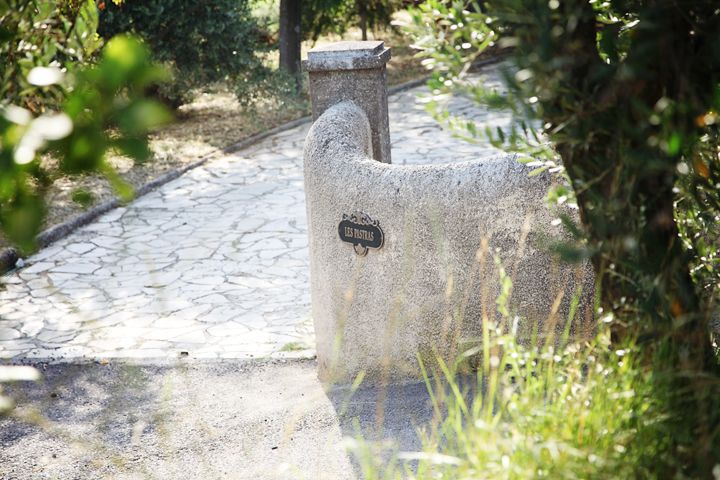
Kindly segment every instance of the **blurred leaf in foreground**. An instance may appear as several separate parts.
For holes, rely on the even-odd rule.
[[[148,132],[170,121],[172,117],[168,110],[158,102],[146,98],[144,93],[147,87],[166,78],[166,72],[152,62],[145,46],[137,39],[127,36],[119,36],[110,40],[103,50],[97,64],[78,69],[62,92],[64,97],[60,111],[47,113],[34,118],[30,111],[13,105],[0,106],[0,229],[25,253],[35,248],[35,237],[41,228],[45,212],[44,195],[50,176],[40,162],[40,156],[47,153],[58,158],[60,172],[67,174],[98,172],[106,176],[120,198],[126,201],[133,197],[132,189],[106,160],[107,151],[114,149],[139,162],[146,161],[151,155],[147,138]],[[39,66],[29,71],[34,84],[48,84],[59,81],[61,77],[53,68]],[[92,192],[72,196],[76,202],[90,202]]]

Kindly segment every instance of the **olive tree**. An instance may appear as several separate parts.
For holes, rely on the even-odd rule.
[[[512,108],[516,121],[511,131],[479,132],[473,123],[464,119],[448,119],[470,137],[488,134],[493,141],[537,167],[537,172],[549,169],[562,174],[568,182],[551,193],[549,198],[574,204],[583,225],[573,225],[568,217],[561,218],[579,242],[556,247],[567,258],[591,260],[597,278],[598,320],[610,324],[614,342],[634,341],[642,344],[648,366],[666,391],[674,391],[668,408],[675,426],[667,441],[693,460],[696,474],[708,475],[720,445],[720,416],[716,400],[719,390],[717,361],[708,324],[715,310],[718,283],[714,237],[720,204],[719,118],[720,100],[720,4],[705,0],[607,0],[486,0],[481,7],[468,8],[468,3],[430,0],[414,11],[413,34],[434,74],[430,84],[435,94],[463,93],[492,108]],[[476,58],[492,45],[510,48],[509,65],[504,71],[507,94],[489,91],[467,74]]]

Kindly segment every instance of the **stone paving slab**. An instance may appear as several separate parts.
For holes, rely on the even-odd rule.
[[[305,357],[314,355],[309,292],[309,268],[302,170],[302,148],[309,125],[303,125],[277,134],[251,147],[206,163],[122,208],[118,208],[26,260],[26,267],[2,276],[0,295],[0,359],[70,360],[115,358],[162,359],[182,357],[199,358],[252,358],[272,356]],[[393,163],[406,164],[455,162],[497,155],[498,151],[489,145],[465,143],[441,128],[424,110],[416,96],[428,91],[422,86],[393,96],[389,103]],[[451,102],[451,110],[493,127],[508,125],[509,117],[487,112],[462,99]],[[488,80],[497,85],[497,66],[487,70]]]

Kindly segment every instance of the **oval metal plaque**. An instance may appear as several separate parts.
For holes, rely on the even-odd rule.
[[[365,256],[368,252],[370,248],[377,249],[382,248],[384,241],[384,235],[378,221],[373,219],[368,215],[362,212],[355,212],[351,214],[343,214],[342,220],[339,224],[338,229],[339,236],[342,241],[352,244],[357,255],[361,256]]]

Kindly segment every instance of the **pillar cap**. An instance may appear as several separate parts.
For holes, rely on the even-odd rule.
[[[371,69],[380,68],[385,65],[390,58],[390,49],[385,47],[383,41],[342,41],[314,48],[308,52],[308,59],[302,63],[304,68],[307,72],[326,71]]]

